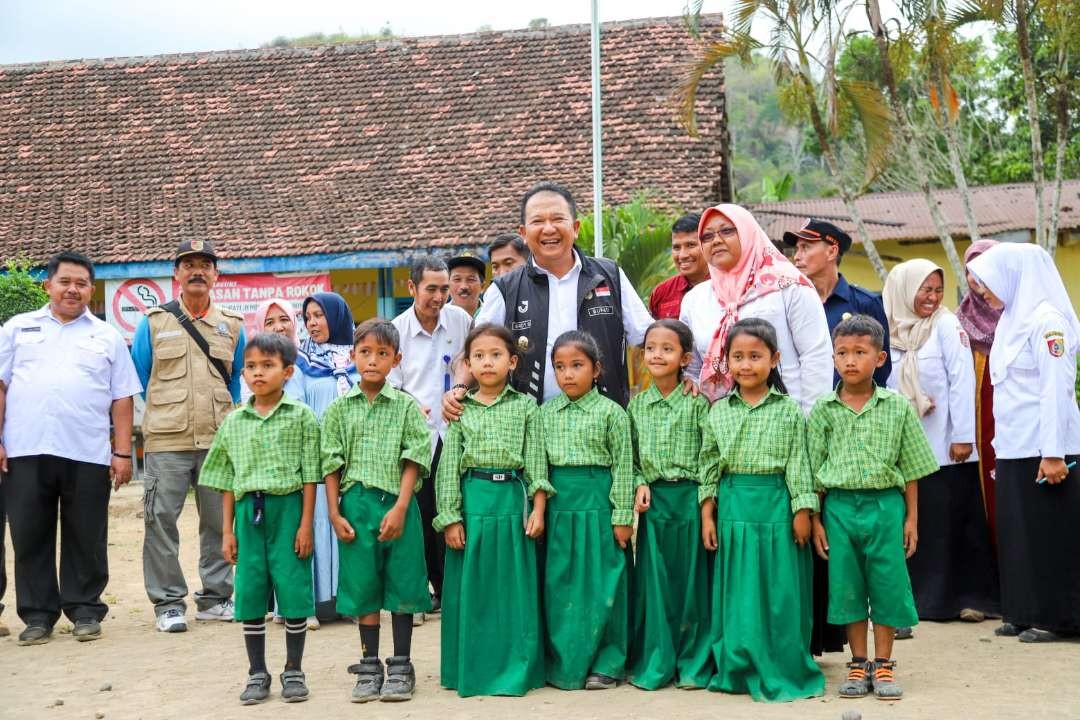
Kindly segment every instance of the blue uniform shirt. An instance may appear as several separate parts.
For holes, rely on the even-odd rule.
[[[846,314],[866,314],[878,320],[884,329],[884,349],[886,356],[885,364],[874,372],[874,379],[878,386],[884,387],[891,372],[891,365],[889,335],[889,326],[884,310],[881,295],[848,283],[841,273],[831,295],[824,301],[824,308],[830,333],[834,330]],[[834,388],[840,381],[840,377],[834,368]]]

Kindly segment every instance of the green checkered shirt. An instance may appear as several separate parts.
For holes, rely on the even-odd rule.
[[[619,405],[599,393],[595,387],[577,401],[571,401],[564,392],[542,404],[540,413],[548,466],[599,466],[611,469],[612,484],[609,496],[613,507],[612,525],[629,525],[633,523],[634,505],[633,458],[629,416]]]
[[[317,483],[321,481],[319,457],[319,426],[313,410],[285,395],[267,416],[262,416],[253,407],[254,397],[228,415],[217,432],[200,471],[198,484],[224,492],[233,492],[238,501],[247,493],[259,491],[275,495],[286,495],[301,489],[304,483]]]
[[[807,456],[805,420],[798,402],[770,387],[768,394],[755,406],[749,405],[737,390],[716,401],[708,414],[703,453],[704,478],[699,493],[700,502],[716,496],[719,479],[726,474],[783,474],[790,494],[792,513],[806,508],[817,513],[820,503],[814,489]]]
[[[677,387],[666,397],[653,385],[630,400],[627,410],[630,418],[634,457],[634,487],[662,480],[690,479],[700,483],[700,459],[704,424],[710,409],[706,397],[684,394],[681,387]]]
[[[462,521],[461,477],[467,469],[514,470],[523,468],[530,498],[540,489],[550,495],[555,493],[549,482],[544,446],[540,433],[540,411],[533,397],[520,393],[508,385],[490,406],[477,401],[474,393],[467,393],[460,421],[451,423],[444,437],[435,486],[438,516],[433,521],[434,528],[441,531],[450,524]]]
[[[808,443],[810,463],[815,477],[815,487],[819,492],[834,489],[858,490],[903,489],[907,483],[934,473],[940,468],[911,403],[895,392],[877,386],[873,395],[860,412],[856,412],[840,400],[836,391],[824,396],[815,403],[808,420]]]
[[[415,490],[419,490],[423,480],[429,473],[432,454],[432,438],[424,416],[415,399],[385,383],[371,403],[358,382],[348,393],[332,402],[323,415],[322,426],[322,470],[324,477],[344,467],[339,491],[343,493],[356,483],[396,495],[400,493],[402,466],[407,459],[420,466]]]

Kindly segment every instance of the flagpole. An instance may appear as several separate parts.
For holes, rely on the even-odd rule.
[[[602,180],[602,135],[601,112],[600,55],[600,24],[598,12],[598,0],[591,0],[591,65],[592,87],[592,147],[593,177],[594,219],[594,254],[599,257],[603,255],[603,203]]]

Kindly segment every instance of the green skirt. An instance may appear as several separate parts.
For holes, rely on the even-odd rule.
[[[789,493],[782,475],[726,475],[720,482],[717,505],[718,549],[716,556],[713,589],[712,650],[717,672],[709,686],[710,690],[749,694],[757,701],[786,701],[823,695],[826,680],[809,653],[812,619],[812,563],[809,546],[801,548],[793,542]]]
[[[580,467],[563,466],[550,468],[550,480],[556,491],[547,503],[546,556],[544,591],[544,603],[547,634],[547,682],[561,689],[582,689],[589,674],[597,673],[620,679],[624,678],[629,639],[629,601],[630,549],[619,548],[612,531],[610,495],[611,481],[610,469],[590,466]]]
[[[441,617],[441,686],[456,690],[461,697],[480,695],[501,695],[520,696],[545,684],[536,542],[525,535],[523,513],[528,509],[525,486],[518,480],[499,482],[478,478],[466,472],[462,479],[465,546],[463,550],[446,549]]]
[[[701,524],[698,500],[698,483],[687,480],[674,482],[659,480],[650,485],[652,500],[650,510],[639,515],[633,583],[633,630],[629,668],[630,683],[652,691],[675,681],[679,687],[706,688],[713,674],[709,628],[709,571],[707,554],[701,541]]]

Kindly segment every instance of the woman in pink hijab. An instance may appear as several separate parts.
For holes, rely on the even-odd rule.
[[[749,211],[737,205],[725,204],[704,210],[698,232],[704,254],[709,264],[710,280],[694,287],[683,299],[680,319],[692,329],[695,340],[693,357],[687,371],[711,399],[726,395],[733,386],[723,350],[729,328],[739,319],[754,317],[769,321],[776,329],[780,354],[780,373],[791,396],[807,414],[815,401],[830,391],[833,371],[831,339],[822,303],[812,285],[773,244]]]
[[[289,301],[281,298],[273,298],[260,303],[254,314],[254,332],[273,332],[286,336],[295,344],[299,345],[296,321],[297,314],[295,309]],[[285,386],[285,391],[288,396],[299,401],[304,402],[304,374],[295,368],[293,374]],[[242,387],[242,401],[246,401],[250,395],[250,391],[245,383]]]

